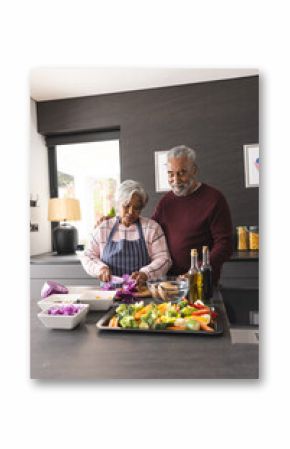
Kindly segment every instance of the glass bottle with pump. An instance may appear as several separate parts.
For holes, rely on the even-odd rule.
[[[191,304],[195,302],[198,298],[197,283],[197,279],[199,271],[198,265],[197,254],[197,250],[195,249],[191,249],[191,266],[188,272],[189,290],[189,303]]]
[[[212,272],[212,268],[210,264],[209,248],[207,246],[203,246],[202,251],[202,261],[201,270],[203,281],[203,295],[202,299],[206,301],[212,298],[213,294],[213,285]]]

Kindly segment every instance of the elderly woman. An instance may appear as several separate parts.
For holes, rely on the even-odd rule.
[[[82,261],[83,267],[89,275],[99,277],[100,281],[108,282],[112,275],[121,276],[129,273],[140,285],[150,279],[155,279],[167,273],[172,263],[164,234],[159,224],[152,220],[141,216],[141,212],[148,200],[148,196],[141,184],[132,180],[126,180],[120,186],[117,194],[118,216],[104,221],[96,228],[86,249]]]

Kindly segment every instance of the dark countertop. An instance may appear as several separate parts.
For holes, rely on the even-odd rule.
[[[80,264],[80,258],[83,252],[80,251],[75,254],[67,255],[59,255],[56,253],[47,253],[39,255],[33,256],[30,259],[31,264],[48,265],[56,264],[65,265],[76,264]],[[229,262],[250,261],[259,261],[259,251],[237,251],[233,253],[233,254]]]
[[[224,335],[220,336],[175,335],[116,333],[97,330],[95,324],[104,312],[90,312],[84,324],[70,331],[62,330],[51,330],[44,327],[37,317],[39,309],[34,299],[31,303],[31,378],[36,379],[78,380],[95,379],[258,379],[258,344],[248,344],[232,343],[227,319],[224,311],[223,318],[225,330]],[[223,303],[218,301],[219,306],[223,309]]]
[[[51,265],[56,264],[63,265],[80,264],[80,258],[83,252],[79,250],[76,254],[64,255],[59,255],[55,252],[46,253],[30,257],[30,263],[32,264],[45,265]]]

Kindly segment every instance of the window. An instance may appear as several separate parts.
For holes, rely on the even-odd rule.
[[[56,150],[57,181],[58,193],[59,198],[67,197],[79,199],[81,211],[81,220],[72,224],[77,227],[79,234],[79,244],[86,244],[89,236],[100,217],[109,213],[112,208],[116,209],[115,198],[115,194],[120,182],[120,172],[119,139],[80,143],[60,144],[55,146]]]

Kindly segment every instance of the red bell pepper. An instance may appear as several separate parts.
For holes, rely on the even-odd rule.
[[[193,303],[193,306],[198,309],[202,309],[206,307],[205,305],[200,303],[196,301],[196,302]]]

